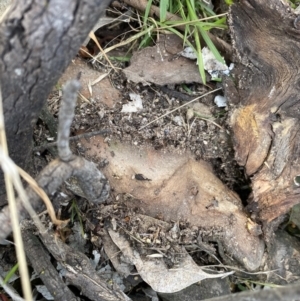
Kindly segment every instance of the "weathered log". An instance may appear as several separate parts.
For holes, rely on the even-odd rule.
[[[234,83],[225,84],[225,92],[230,100],[235,102],[236,107],[230,121],[233,132],[237,163],[245,167],[246,174],[252,177],[253,191],[249,199],[249,207],[254,216],[264,224],[266,232],[271,233],[270,225],[274,228],[277,222],[285,214],[296,204],[300,202],[300,184],[298,176],[300,175],[300,162],[299,158],[300,146],[300,98],[299,94],[300,86],[300,26],[297,22],[297,17],[287,3],[281,0],[266,1],[262,0],[243,0],[231,6],[229,20],[237,62],[234,75]]]
[[[14,2],[4,19],[0,27],[0,80],[3,96],[5,120],[10,157],[21,167],[26,167],[32,148],[32,129],[44,104],[51,90],[78,50],[80,46],[108,4],[111,0],[97,0],[93,1],[81,0],[68,0],[64,1],[56,0],[46,1],[26,0]],[[0,183],[0,206],[6,203],[3,196],[4,190],[3,180],[1,176]]]

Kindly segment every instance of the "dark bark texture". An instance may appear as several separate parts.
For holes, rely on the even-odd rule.
[[[283,215],[289,211],[292,206],[300,202],[300,183],[295,182],[300,172],[300,132],[299,128],[300,108],[299,102],[300,82],[300,25],[297,21],[297,17],[285,1],[277,0],[270,1],[260,0],[243,0],[231,6],[229,23],[236,55],[235,82],[235,91],[233,88],[234,84],[225,85],[225,91],[230,101],[235,102],[236,108],[231,117],[231,124],[234,136],[236,159],[240,165],[244,166],[247,174],[252,177],[253,191],[252,195],[249,199],[249,208],[254,217],[263,223],[265,231],[271,234]]]
[[[21,0],[13,3],[11,8],[0,26],[0,82],[2,89],[6,130],[10,156],[17,164],[27,169],[32,149],[32,131],[41,110],[52,88],[77,52],[80,46],[111,0],[96,0],[92,1],[86,0]],[[6,204],[3,180],[1,176],[0,183],[0,206]]]
[[[38,238],[29,230],[23,230],[22,234],[23,238],[26,242],[25,247],[26,254],[30,261],[32,266],[41,279],[46,286],[48,290],[55,299],[55,301],[74,301],[78,300],[68,287],[62,280],[59,275],[56,269],[52,265],[50,256],[45,250]]]
[[[60,240],[55,238],[55,234],[50,232],[41,234],[40,236],[44,244],[57,261],[59,261],[66,270],[65,276],[68,282],[80,289],[83,295],[87,296],[90,300],[109,301],[130,301],[131,299],[124,294],[116,284],[112,289],[105,280],[100,277],[91,263],[89,258],[86,255],[71,248]]]

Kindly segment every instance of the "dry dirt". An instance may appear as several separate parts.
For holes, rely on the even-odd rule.
[[[79,209],[84,220],[86,232],[90,234],[95,247],[100,248],[102,244],[94,237],[102,237],[103,241],[111,240],[103,230],[109,224],[115,224],[114,230],[123,235],[143,259],[158,251],[164,256],[162,270],[173,267],[183,260],[180,249],[183,244],[193,255],[194,262],[204,264],[216,264],[220,259],[225,263],[234,264],[238,263],[250,270],[258,269],[264,250],[264,245],[258,237],[261,234],[251,230],[259,225],[249,226],[240,198],[233,191],[244,197],[249,193],[248,181],[244,176],[243,170],[236,164],[227,119],[231,108],[218,108],[213,101],[215,94],[209,95],[178,110],[172,111],[196,97],[219,87],[212,82],[207,86],[197,83],[184,84],[193,94],[187,94],[181,85],[172,84],[163,86],[138,84],[128,81],[125,74],[119,69],[110,71],[99,64],[92,64],[76,57],[49,97],[48,108],[54,118],[50,123],[43,118],[38,122],[35,132],[35,140],[36,146],[34,155],[37,173],[55,154],[55,149],[39,147],[56,139],[54,130],[61,96],[61,88],[68,79],[74,79],[80,72],[82,85],[70,136],[87,135],[71,143],[74,152],[96,163],[108,178],[112,187],[111,195],[106,204],[96,207],[87,204],[79,200],[82,195],[76,185],[76,180],[70,180],[62,190],[68,195],[67,200],[59,193],[55,196],[57,209],[61,203],[67,204],[74,194],[79,202]],[[137,112],[128,113],[122,112],[125,104],[132,103],[132,94],[141,98],[143,108]],[[146,230],[141,223],[140,215],[145,215],[153,218],[151,225]],[[71,202],[62,211],[62,217],[69,218]],[[117,271],[120,267],[109,255],[107,244],[105,250]],[[151,281],[159,278],[150,273],[142,277]],[[87,137],[91,132],[104,131],[102,135]],[[182,283],[181,289],[197,281],[195,277],[190,282]],[[164,220],[168,225],[163,231],[160,224]],[[159,283],[150,283],[160,291]],[[170,293],[179,287],[169,287]],[[124,64],[118,64],[118,68],[124,68]],[[173,110],[163,118],[159,117]]]

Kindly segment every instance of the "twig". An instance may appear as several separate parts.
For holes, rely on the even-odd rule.
[[[223,127],[212,120],[211,120],[208,118],[203,117],[198,114],[195,113],[196,117],[197,115],[196,119],[197,118],[204,120],[213,124],[218,127],[222,130],[224,130],[224,129]]]
[[[36,236],[32,234],[30,230],[23,230],[23,236],[26,241],[26,245],[25,248],[26,254],[30,261],[33,268],[38,275],[46,286],[48,290],[55,299],[57,301],[72,300],[76,299],[74,295],[60,277],[57,271],[53,266],[50,260],[50,256],[46,251],[39,240]]]
[[[101,46],[100,45],[97,38],[96,37],[94,31],[91,31],[89,35],[89,36],[95,43],[99,49],[100,51],[108,62],[112,69],[114,69],[114,71],[117,71],[115,67],[113,65],[108,57]]]
[[[40,188],[36,181],[27,173],[22,169],[19,167],[17,167],[19,173],[22,177],[39,196],[43,201],[46,206],[47,210],[52,222],[60,228],[64,228],[69,221],[69,219],[67,220],[60,220],[56,218],[55,211],[52,203],[47,195],[44,190]],[[41,231],[40,227],[38,227],[40,231]]]
[[[63,91],[63,95],[61,105],[59,111],[59,120],[58,133],[57,144],[59,157],[61,160],[66,162],[72,159],[72,153],[69,146],[70,127],[74,117],[74,112],[76,104],[77,96],[78,91],[79,91],[81,86],[79,80],[71,80],[64,86]]]
[[[92,137],[98,135],[108,134],[112,132],[110,131],[112,130],[106,129],[104,130],[103,130],[92,132],[81,134],[76,136],[68,137],[69,141],[74,141],[79,140],[82,138],[87,138]],[[35,147],[33,149],[34,152],[43,151],[45,151],[44,150],[57,145],[57,141],[55,142],[50,143]]]
[[[193,99],[190,101],[172,110],[166,113],[152,121],[145,125],[139,128],[139,130],[142,130],[144,128],[166,116],[184,107],[195,101],[200,99],[206,96],[222,89],[223,88],[220,88],[213,90],[202,95]]]
[[[121,42],[117,44],[107,48],[103,50],[103,55],[105,52],[105,54],[116,48],[118,48],[122,46],[126,45],[134,41],[140,37],[150,32],[154,29],[154,26],[152,24],[150,27],[130,37],[124,41]],[[97,61],[102,55],[102,53],[100,53],[96,56],[92,58]]]
[[[115,285],[114,290],[110,289],[106,283],[98,275],[86,255],[71,248],[60,240],[55,238],[54,234],[50,231],[49,233],[45,233],[40,236],[42,240],[56,260],[60,262],[65,267],[66,271],[65,276],[70,283],[81,289],[82,293],[87,296],[92,300],[117,301],[129,301],[130,299]]]

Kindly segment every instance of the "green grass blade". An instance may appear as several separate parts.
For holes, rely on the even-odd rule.
[[[162,23],[166,21],[166,17],[169,4],[169,1],[167,0],[160,0],[160,22]]]
[[[175,34],[183,40],[184,39],[184,35],[176,29],[172,28],[169,28],[170,31]],[[191,43],[187,40],[186,43],[188,46],[193,47]]]
[[[196,26],[200,27],[205,31],[209,31],[209,30],[214,28],[225,29],[227,28],[227,25],[223,24],[218,25],[218,24],[210,22],[199,22],[195,23],[196,25]]]
[[[217,60],[221,62],[221,63],[225,63],[224,59],[223,58],[220,54],[219,52],[209,37],[206,31],[200,26],[198,26],[198,28],[205,42],[208,47],[212,52]]]
[[[15,273],[18,269],[19,267],[19,263],[16,263],[10,270],[6,275],[3,281],[5,285],[6,284],[6,282],[7,284],[10,279]]]
[[[152,40],[152,36],[146,34],[142,39],[138,47],[138,49],[144,48],[150,45],[153,39]]]
[[[179,0],[178,0],[177,5],[178,3],[178,11],[180,15],[183,20],[186,20],[187,17],[186,16],[185,11],[184,11],[182,2]]]
[[[225,29],[226,28],[228,28],[228,26],[226,24],[226,17],[221,17],[223,18],[220,18],[214,22],[217,26],[222,25],[226,25]]]
[[[189,25],[186,25],[185,28],[183,43],[183,45],[186,45],[186,40],[187,42],[188,38],[191,34],[191,29]],[[189,21],[189,18],[188,15],[186,21]]]
[[[189,26],[189,25],[193,26],[197,25],[201,25],[203,29],[208,28],[207,30],[211,29],[212,28],[218,28],[227,29],[228,27],[224,22],[223,20],[219,20],[214,22],[204,22],[197,20],[191,20],[187,18],[187,19],[183,21],[183,20],[174,21],[170,20],[163,23],[162,26],[165,29],[167,29],[167,26],[173,26],[171,27],[182,26]]]
[[[234,0],[225,0],[225,3],[229,6],[233,4],[234,2]]]
[[[192,8],[194,12],[196,11],[195,2],[194,0],[186,0],[187,4],[188,2]]]
[[[206,12],[209,16],[213,16],[216,15],[214,11],[208,6],[201,2],[199,3],[200,5],[200,9],[204,12]]]
[[[202,53],[201,50],[201,46],[199,38],[197,31],[194,31],[195,36],[195,40],[197,49],[191,44],[187,38],[186,42],[186,46],[187,45],[192,48],[195,53],[196,53],[198,66],[200,75],[204,85],[205,83],[206,85],[206,77],[204,68],[203,63]],[[175,34],[183,40],[184,40],[184,35],[180,32],[177,30],[173,28],[169,28],[168,30],[173,33]],[[158,25],[162,25],[163,24],[157,23]],[[198,38],[196,37],[197,35],[198,37]]]
[[[206,78],[203,61],[201,45],[199,35],[198,30],[194,30],[194,37],[196,48],[192,47],[196,53],[198,66],[199,72],[204,85],[206,84]],[[188,16],[190,20],[197,20],[198,18],[195,12],[195,4],[194,0],[186,0],[187,7],[188,11]]]
[[[188,0],[186,0],[187,7],[188,11],[188,15],[189,15],[191,20],[197,20],[198,18],[195,11],[195,7],[192,5],[195,3],[193,2],[195,1],[191,0],[191,2]],[[191,3],[192,1],[193,3]]]
[[[81,213],[78,207],[76,202],[73,200],[71,207],[72,209],[71,218],[71,222],[74,223],[75,217],[77,215],[78,220],[80,224],[80,229],[82,237],[84,237],[85,233],[84,234],[84,229]]]
[[[109,59],[112,60],[118,61],[121,62],[129,62],[131,58],[131,56],[109,56]]]
[[[152,0],[148,0],[144,15],[143,26],[145,28],[147,27],[147,23],[150,12],[151,7],[152,3]]]
[[[202,52],[199,36],[197,31],[195,29],[194,36],[196,47],[196,51],[198,67],[200,75],[204,85],[206,84],[206,78],[203,61]]]

